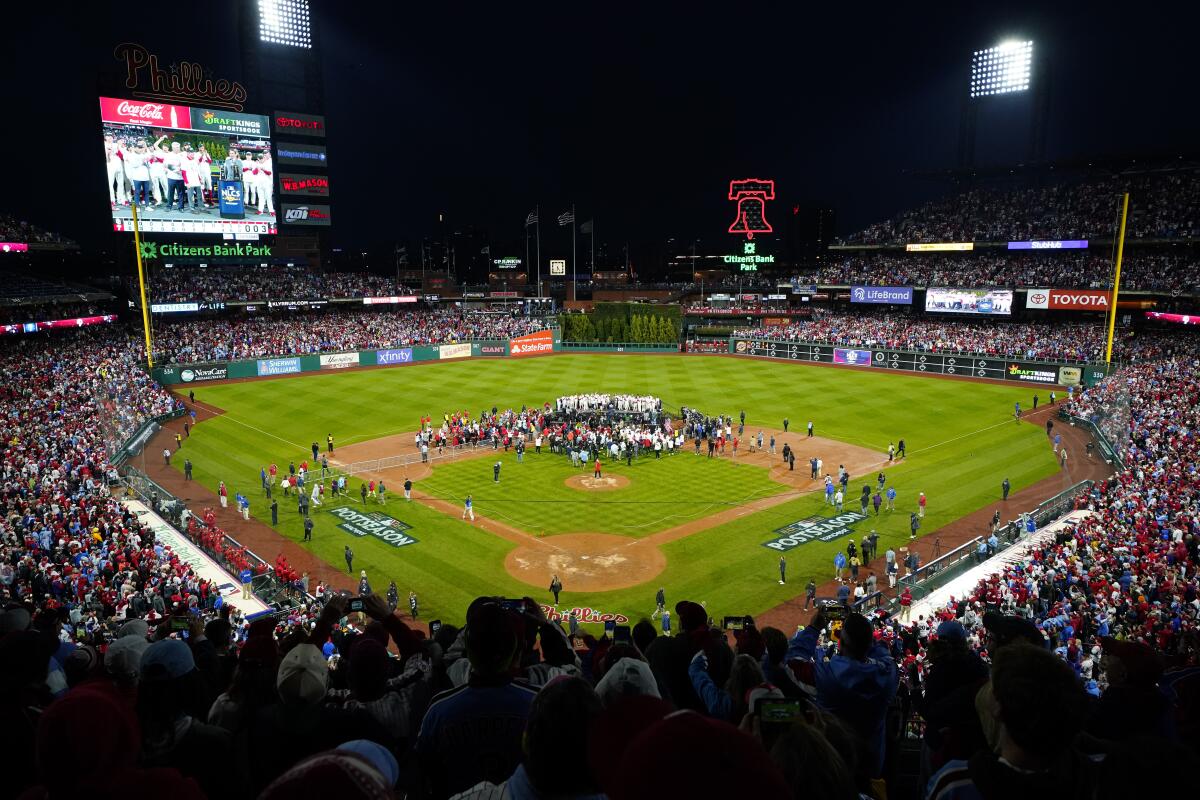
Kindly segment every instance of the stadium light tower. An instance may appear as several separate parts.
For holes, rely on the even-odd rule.
[[[976,50],[972,53],[968,80],[965,86],[959,140],[959,166],[965,168],[974,167],[977,121],[981,106],[1015,101],[1022,95],[1030,95],[1031,115],[1028,161],[1033,162],[1043,161],[1045,154],[1045,135],[1048,112],[1048,81],[1043,56],[1035,57],[1035,41],[1025,38],[1011,38],[985,49]]]
[[[308,0],[258,0],[259,34],[260,42],[311,49],[312,45]]]
[[[1027,91],[1030,86],[1033,58],[1033,41],[1007,40],[994,47],[973,52],[969,93],[971,98]]]

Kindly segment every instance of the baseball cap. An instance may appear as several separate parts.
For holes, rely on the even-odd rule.
[[[1003,646],[1023,639],[1039,647],[1045,647],[1045,641],[1041,633],[1033,623],[1021,617],[1004,615],[994,611],[984,613],[983,620],[984,627],[996,640],[997,646]]]
[[[656,681],[651,669],[647,663],[630,657],[626,657],[621,659],[607,671],[596,687],[596,692],[605,707],[620,698],[631,696],[645,696],[661,698]]]
[[[107,648],[104,655],[104,663],[107,670],[112,677],[137,677],[140,673],[142,657],[151,644],[144,637],[134,636],[123,636],[113,641]]]
[[[195,670],[195,662],[189,646],[179,639],[163,639],[148,646],[142,655],[140,663],[140,674],[144,677],[153,677],[164,674],[167,679],[177,679]]]
[[[328,676],[328,666],[323,654],[313,644],[301,644],[292,649],[281,662],[277,678],[277,689],[284,702],[293,702],[305,705],[315,705],[323,699],[326,693]]]
[[[966,637],[966,632],[962,624],[955,620],[948,620],[942,622],[938,627],[936,633],[938,639],[953,639],[965,641]]]

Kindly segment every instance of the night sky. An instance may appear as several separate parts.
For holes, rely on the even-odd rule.
[[[501,249],[523,247],[523,217],[539,202],[546,222],[575,202],[580,220],[595,217],[600,242],[654,250],[670,237],[717,251],[728,245],[733,206],[724,197],[729,178],[775,178],[780,199],[767,209],[779,222],[793,204],[833,206],[843,234],[945,189],[945,184],[903,175],[905,170],[953,166],[969,53],[1011,37],[1033,38],[1053,71],[1047,155],[1056,160],[1112,154],[1195,153],[1199,130],[1193,45],[1197,19],[1145,11],[1154,4],[1113,7],[1061,3],[1027,13],[1012,3],[907,3],[870,10],[862,4],[657,4],[594,4],[567,9],[510,4],[313,2],[314,23],[324,46],[335,245],[358,248],[432,235],[440,211],[452,226],[482,228]],[[239,77],[237,30],[231,19],[211,14],[226,3],[75,8],[27,3],[6,9],[8,32],[3,56],[7,190],[0,209],[74,237],[86,247],[111,247],[101,164],[96,72],[112,68],[112,46],[123,40],[140,41],[169,59],[185,57],[209,65],[218,76]],[[1029,103],[1019,99],[981,121],[978,162],[1009,163],[1024,159]],[[560,230],[545,224],[543,253],[563,246]]]

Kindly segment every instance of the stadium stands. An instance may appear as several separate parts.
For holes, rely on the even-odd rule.
[[[192,363],[206,361],[394,347],[480,339],[505,339],[544,329],[545,325],[540,320],[499,314],[463,314],[452,311],[416,311],[401,313],[359,310],[240,319],[174,320],[158,325],[155,342],[156,360],[166,363]]]
[[[394,279],[363,272],[337,273],[316,273],[301,267],[227,266],[211,265],[203,269],[178,267],[155,269],[148,279],[148,291],[155,303],[197,302],[204,301],[224,302],[242,300],[348,298],[375,296],[410,295],[414,292]],[[136,282],[129,287],[136,292]]]
[[[46,230],[30,223],[5,214],[0,214],[0,242],[33,243],[75,245],[73,241],[64,237],[57,233]]]

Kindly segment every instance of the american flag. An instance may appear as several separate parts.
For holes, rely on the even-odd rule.
[[[574,222],[575,218],[573,211],[566,211],[559,215],[557,219],[559,226],[565,226]]]
[[[528,213],[525,224],[526,227],[530,226],[539,222],[537,211],[533,210]]]

